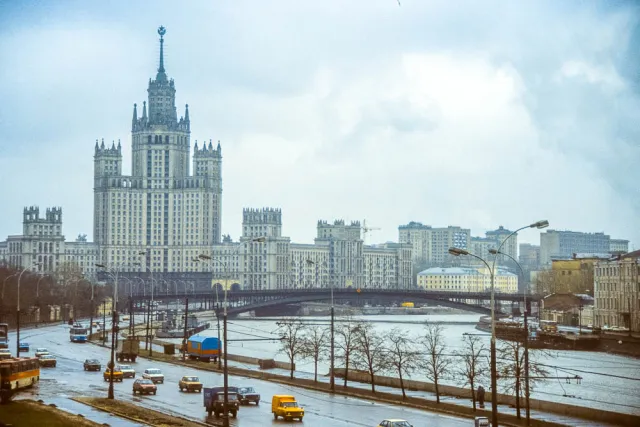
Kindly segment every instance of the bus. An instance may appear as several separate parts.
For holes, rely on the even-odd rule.
[[[76,325],[70,328],[70,341],[73,342],[78,342],[83,343],[87,341],[88,329],[84,327]]]
[[[8,324],[6,323],[0,323],[0,348],[8,348],[9,339],[8,338]]]
[[[8,402],[16,393],[23,390],[34,386],[40,379],[40,369],[37,357],[26,357],[24,358],[13,358],[0,361],[0,401],[4,403]]]

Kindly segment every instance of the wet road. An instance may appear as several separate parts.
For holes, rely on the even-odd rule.
[[[304,426],[375,426],[385,418],[405,418],[415,426],[468,426],[473,421],[403,407],[338,396],[248,378],[229,376],[229,384],[233,386],[251,385],[257,389],[263,400],[259,406],[242,406],[237,419],[231,419],[231,425],[244,427],[292,424],[283,420],[273,421],[270,405],[271,396],[275,394],[294,394],[305,410]],[[105,366],[110,356],[109,350],[92,344],[71,344],[68,337],[68,325],[57,325],[44,328],[21,331],[21,341],[29,342],[32,355],[36,347],[45,347],[58,358],[57,368],[43,368],[37,397],[42,399],[81,396],[106,396],[109,384],[103,381],[101,372],[84,372],[82,362],[88,358],[98,358]],[[223,375],[139,358],[137,363],[133,364],[139,376],[144,369],[152,367],[161,369],[165,376],[165,383],[158,385],[157,396],[132,396],[132,379],[126,379],[121,383],[114,383],[116,398],[133,402],[146,407],[206,422],[208,418],[202,403],[202,394],[180,392],[177,384],[182,375],[198,375],[205,386],[223,385]]]

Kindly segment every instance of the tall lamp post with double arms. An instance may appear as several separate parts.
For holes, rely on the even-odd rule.
[[[497,390],[497,367],[496,344],[496,333],[495,329],[496,325],[495,310],[495,288],[494,284],[495,278],[495,268],[497,257],[496,255],[491,266],[482,258],[463,249],[453,247],[449,249],[449,253],[455,256],[468,255],[480,260],[486,265],[490,272],[491,284],[491,340],[490,348],[491,388],[492,416],[491,423],[492,427],[498,427]],[[545,219],[517,229],[504,239],[497,248],[496,253],[500,252],[505,242],[520,231],[529,228],[534,228],[541,229],[549,226],[549,222]]]
[[[118,280],[119,273],[123,266],[127,265],[128,261],[116,265],[110,268],[105,264],[95,264],[96,267],[104,269],[107,274],[111,276],[114,281],[114,288],[112,304],[112,326],[111,349],[109,367],[110,373],[109,378],[108,399],[114,399],[113,373],[115,365],[115,347],[117,335],[117,327],[116,323],[117,315]]]
[[[524,337],[524,362],[525,396],[526,420],[526,425],[530,426],[530,399],[529,376],[529,340],[527,295],[529,292],[528,281],[527,286],[523,289],[524,303],[523,326],[525,334]],[[508,254],[491,248],[488,252],[495,256],[500,255],[505,256],[513,261],[518,267],[524,279],[525,274],[523,269],[519,262],[515,258]]]
[[[223,425],[225,427],[229,427],[229,421],[227,409],[229,405],[228,396],[228,370],[227,347],[227,302],[228,282],[224,288],[223,317],[223,324],[224,366],[223,370],[224,384],[224,402]],[[236,256],[245,243],[262,243],[266,241],[266,237],[257,237],[259,238],[254,238],[240,242],[235,251],[231,252],[231,256]],[[202,253],[198,258],[211,261],[212,257]],[[225,266],[225,278],[228,279],[229,265],[228,263],[223,263]]]

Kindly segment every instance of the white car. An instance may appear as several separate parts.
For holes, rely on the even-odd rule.
[[[35,355],[35,356],[39,358],[40,357],[44,355],[50,354],[49,353],[49,351],[45,348],[36,348]]]
[[[121,373],[122,371],[123,373],[123,377],[126,378],[135,378],[136,371],[135,370],[131,365],[119,365]]]
[[[142,376],[144,379],[148,379],[154,382],[155,383],[161,383],[161,385],[164,381],[164,376],[161,371],[160,369],[154,368],[148,368],[150,369],[145,369],[145,370]]]

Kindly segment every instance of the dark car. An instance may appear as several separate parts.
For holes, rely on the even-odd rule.
[[[24,342],[20,342],[19,345],[19,351],[22,352],[28,352],[30,351],[30,347],[28,343]]]
[[[256,403],[254,404],[259,405],[260,398],[260,394],[256,392],[253,387],[238,387],[238,400],[243,404],[248,404],[251,402]]]
[[[86,359],[84,362],[84,370],[87,371],[101,371],[101,365],[99,361],[95,359]]]

